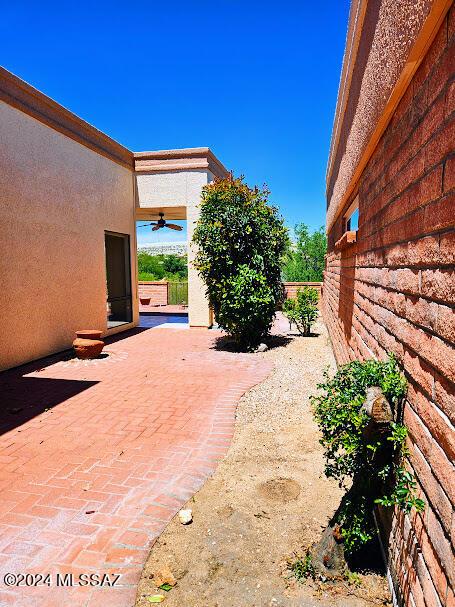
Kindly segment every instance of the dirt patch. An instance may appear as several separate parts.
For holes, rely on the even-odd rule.
[[[288,560],[304,554],[306,547],[319,538],[322,531],[339,504],[341,493],[336,483],[323,476],[323,456],[309,403],[309,397],[323,378],[323,371],[328,367],[334,369],[334,361],[325,326],[319,321],[313,337],[295,337],[264,353],[250,355],[263,357],[274,362],[275,368],[267,380],[247,393],[239,402],[235,436],[228,454],[212,477],[187,505],[193,510],[193,524],[183,527],[176,516],[152,548],[138,590],[137,607],[148,606],[147,596],[157,593],[153,580],[153,573],[168,565],[177,581],[176,587],[165,594],[164,605],[171,607],[359,607],[389,604],[390,598],[385,578],[375,575],[361,575],[352,583],[342,582],[331,588],[313,583],[300,584],[288,571]]]
[[[259,493],[267,500],[275,501],[285,503],[291,500],[297,499],[301,490],[299,483],[291,479],[285,478],[280,478],[276,479],[272,479],[264,482],[259,485]]]

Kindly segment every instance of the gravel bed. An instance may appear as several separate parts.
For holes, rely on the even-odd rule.
[[[273,337],[267,352],[250,354],[274,361],[274,369],[266,380],[248,392],[241,400],[237,409],[235,434],[229,452],[212,477],[187,505],[193,512],[194,519],[192,525],[182,526],[176,516],[152,548],[138,589],[137,606],[149,605],[147,597],[157,592],[153,577],[165,566],[171,570],[177,581],[176,586],[166,594],[164,604],[171,607],[330,607],[365,607],[369,605],[388,605],[390,599],[385,579],[375,575],[361,576],[361,588],[342,583],[331,589],[313,584],[300,584],[288,574],[287,559],[303,554],[306,547],[316,540],[339,504],[341,493],[336,483],[323,476],[323,456],[309,401],[326,368],[334,371],[335,363],[326,329],[321,319],[315,324],[313,337],[303,337],[285,334],[288,327],[282,318],[276,325],[280,334]]]

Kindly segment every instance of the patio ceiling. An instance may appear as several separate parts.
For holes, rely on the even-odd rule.
[[[162,206],[158,207],[136,207],[136,220],[140,221],[159,220],[159,213],[164,213],[164,218],[167,220],[187,220],[186,207],[184,206]]]

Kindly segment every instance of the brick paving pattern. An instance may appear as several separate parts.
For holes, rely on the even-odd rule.
[[[234,354],[216,349],[215,342],[220,333],[206,330],[138,329],[126,336],[113,337],[106,347],[107,358],[87,362],[56,356],[0,374],[2,402],[0,417],[0,605],[22,606],[102,605],[112,607],[134,605],[137,582],[151,545],[177,511],[201,486],[229,447],[233,432],[236,403],[244,392],[265,378],[271,369],[270,364],[253,355]],[[122,574],[115,588],[55,587],[57,574],[73,574],[75,584],[82,573]],[[6,572],[52,574],[51,586],[8,588],[2,582]]]

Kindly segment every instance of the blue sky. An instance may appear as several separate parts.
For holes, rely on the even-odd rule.
[[[184,147],[209,146],[226,166],[237,174],[243,174],[250,185],[268,183],[273,203],[277,204],[289,227],[302,220],[314,229],[325,222],[325,172],[346,32],[349,0],[330,0],[326,2],[262,0],[204,0],[134,3],[109,1],[63,3],[26,1],[19,3],[5,3],[0,24],[0,46],[3,65],[133,151]],[[180,238],[182,233],[160,230],[157,235],[162,241]],[[139,232],[140,241],[152,241],[147,229]]]

